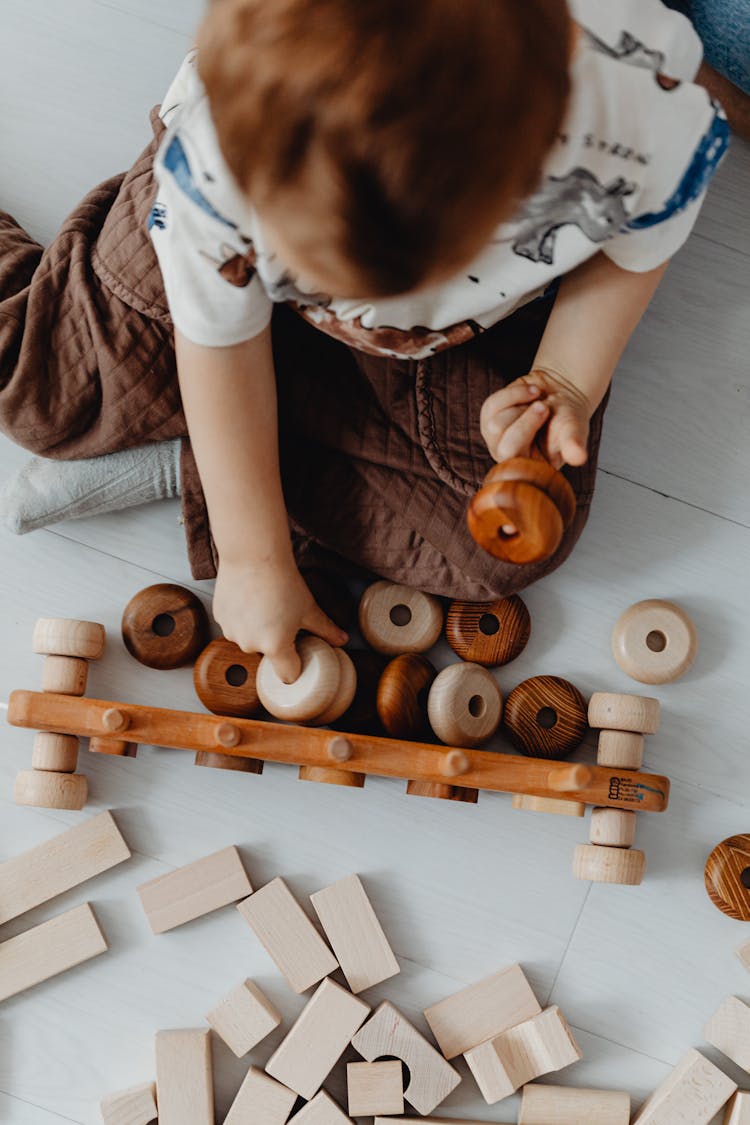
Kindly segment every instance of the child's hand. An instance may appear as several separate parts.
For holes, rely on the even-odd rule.
[[[559,374],[537,369],[489,396],[483,404],[480,415],[481,432],[491,455],[498,462],[514,457],[530,455],[532,445],[538,444],[553,467],[558,468],[563,464],[580,465],[586,462],[589,424],[593,411],[585,395],[572,383]]]
[[[261,564],[229,564],[220,562],[213,601],[214,616],[226,638],[237,643],[245,652],[259,652],[268,656],[277,674],[283,682],[293,683],[300,674],[301,664],[295,644],[297,633],[302,629],[319,636],[333,645],[343,645],[348,639],[347,634],[334,624],[318,606],[293,562],[285,563],[276,560]]]

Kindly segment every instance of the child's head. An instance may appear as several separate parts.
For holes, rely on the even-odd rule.
[[[533,187],[563,118],[567,102],[571,27],[565,0],[213,0],[199,37],[199,70],[207,90],[221,147],[233,175],[251,200],[288,264],[333,294],[379,296],[406,292],[456,272],[483,247],[495,227]]]

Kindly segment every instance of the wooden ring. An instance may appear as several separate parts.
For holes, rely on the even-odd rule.
[[[356,691],[357,683],[356,669],[349,655],[343,649],[336,647],[334,651],[339,663],[340,677],[337,692],[331,705],[313,720],[313,725],[320,726],[326,726],[335,722],[345,713],[352,703]]]
[[[286,684],[278,677],[269,658],[264,655],[258,667],[256,684],[259,697],[264,707],[275,717],[292,722],[305,722],[316,718],[331,706],[339,689],[341,674],[341,665],[334,649],[325,641],[315,635],[303,635],[296,643],[302,666],[298,679],[293,684]]]
[[[453,650],[462,660],[490,667],[503,665],[515,659],[523,650],[528,642],[531,629],[530,615],[524,601],[515,595],[490,601],[482,602],[453,601],[448,609],[445,628],[445,637]]]
[[[608,729],[643,734],[653,734],[659,729],[660,709],[659,701],[654,698],[627,694],[596,692],[590,698],[588,710],[588,722],[591,727],[597,729]]]
[[[617,664],[631,678],[646,684],[661,684],[674,682],[689,669],[695,658],[697,650],[697,632],[691,619],[681,607],[666,601],[651,599],[636,603],[625,610],[614,627],[612,638],[612,651]]]
[[[484,485],[504,481],[524,481],[539,488],[548,495],[560,512],[565,529],[571,524],[575,516],[577,505],[575,492],[566,477],[552,466],[548,461],[537,458],[529,458],[517,457],[498,463],[491,468],[484,480]]]
[[[45,655],[74,657],[87,660],[98,660],[104,652],[106,637],[104,626],[95,622],[56,618],[41,618],[36,622],[33,633],[32,646],[34,652]]]
[[[433,646],[441,636],[444,620],[442,603],[435,597],[410,587],[379,580],[365,590],[359,605],[359,627],[365,641],[376,651],[389,655],[424,652]]]
[[[451,665],[442,670],[435,679],[430,690],[427,703],[429,720],[433,730],[439,739],[449,745],[470,748],[478,746],[487,741],[497,731],[502,714],[502,698],[499,687],[489,671],[478,664],[462,663]]]
[[[32,769],[19,771],[15,780],[14,798],[17,805],[73,810],[82,810],[86,803],[88,792],[87,777],[81,774],[46,771]]]
[[[572,752],[582,742],[588,728],[586,701],[577,687],[563,678],[552,676],[537,676],[526,680],[513,689],[506,701],[504,723],[514,744],[525,755],[547,758],[563,758]]]
[[[523,481],[499,481],[485,486],[472,498],[467,516],[470,533],[477,543],[495,558],[520,565],[541,561],[552,556],[559,546],[563,535],[563,521],[559,510],[545,491]],[[508,535],[503,529],[512,525],[516,530]]]
[[[411,653],[398,656],[389,662],[382,674],[378,685],[376,703],[378,716],[387,734],[394,738],[415,741],[421,741],[430,736],[427,714],[427,702],[429,689],[436,677],[436,670],[427,657]]]
[[[257,653],[246,653],[237,645],[223,637],[211,641],[198,656],[193,671],[194,686],[199,699],[208,710],[216,714],[237,717],[252,717],[260,711],[261,707],[256,685],[257,673],[261,658]]]
[[[592,844],[579,844],[575,849],[573,863],[573,873],[575,878],[595,882],[625,885],[640,885],[643,879],[646,863],[645,855],[641,850],[599,846]]]
[[[706,863],[704,877],[706,891],[713,904],[725,915],[745,922],[750,921],[750,834],[740,834],[725,839],[711,852]]]
[[[147,667],[160,670],[171,669],[192,663],[209,641],[209,619],[203,603],[192,591],[168,582],[148,587],[135,594],[125,607],[122,620],[122,636],[127,649],[134,658]]]

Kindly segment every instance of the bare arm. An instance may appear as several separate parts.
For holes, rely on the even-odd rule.
[[[220,560],[213,611],[226,636],[246,650],[267,652],[283,679],[293,680],[300,670],[294,642],[298,629],[305,628],[338,645],[347,638],[317,607],[295,565],[279,471],[276,391],[270,329],[249,341],[227,348],[205,348],[176,333],[177,364],[183,404]]]
[[[497,460],[527,454],[543,426],[547,427],[542,442],[553,464],[583,464],[586,459],[589,420],[603,398],[625,346],[644,313],[666,269],[667,263],[643,274],[623,270],[600,252],[564,277],[530,373],[486,399],[482,409],[482,431],[491,453]]]

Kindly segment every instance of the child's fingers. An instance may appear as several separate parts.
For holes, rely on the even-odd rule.
[[[493,455],[497,462],[519,456],[528,455],[532,444],[538,432],[547,421],[549,417],[549,408],[545,402],[535,402],[529,407],[505,430],[495,448]]]
[[[493,434],[497,437],[505,427],[502,417],[503,413],[511,408],[523,407],[538,397],[541,392],[539,387],[534,384],[528,384],[520,380],[516,381],[489,396],[482,405],[480,412],[480,426],[486,441]]]
[[[306,615],[302,622],[302,627],[307,631],[315,634],[334,646],[343,646],[348,640],[348,634],[340,628],[319,608],[316,604],[313,609]]]
[[[550,435],[549,446],[551,455],[558,454],[562,462],[574,466],[580,466],[586,462],[588,455],[588,424],[587,420],[571,410],[567,410],[558,414],[550,427]]]
[[[297,680],[301,672],[301,660],[295,645],[291,644],[265,653],[269,659],[276,674],[283,683],[292,684]]]

